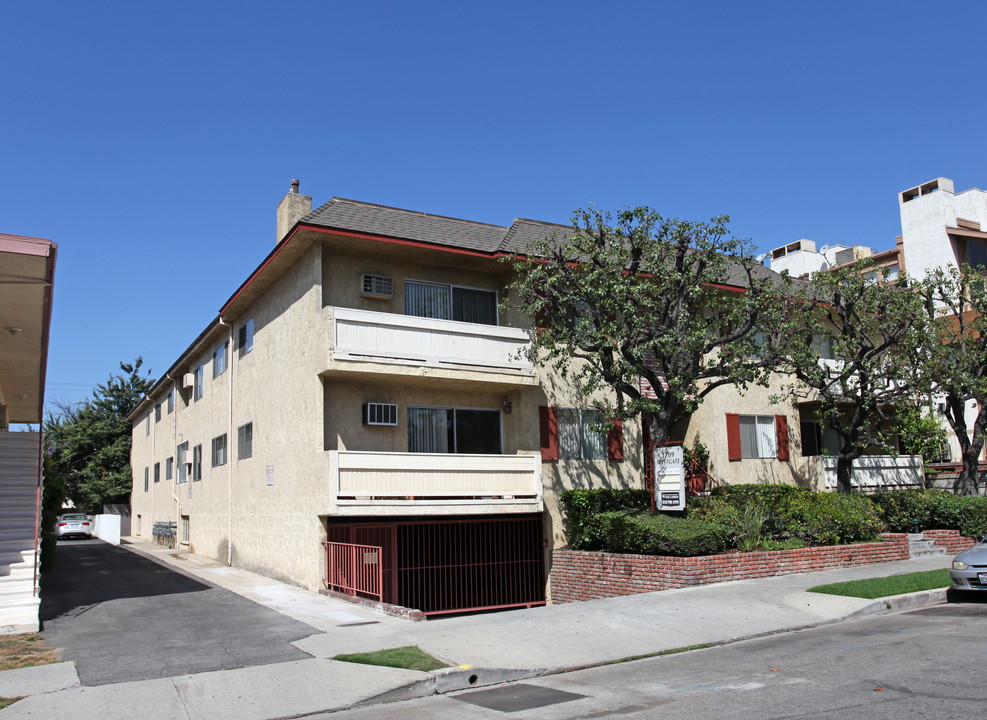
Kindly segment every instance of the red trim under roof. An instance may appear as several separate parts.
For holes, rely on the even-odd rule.
[[[46,257],[51,253],[50,248],[54,246],[51,240],[46,239],[0,233],[0,252],[9,252],[27,255]]]

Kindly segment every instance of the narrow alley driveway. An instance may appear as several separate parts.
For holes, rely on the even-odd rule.
[[[41,616],[45,641],[61,652],[62,659],[76,662],[79,678],[83,685],[98,685],[306,659],[311,657],[289,643],[317,633],[316,629],[225,590],[207,584],[127,550],[95,540],[59,541],[55,568],[41,580]]]

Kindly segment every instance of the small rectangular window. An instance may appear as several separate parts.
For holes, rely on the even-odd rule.
[[[194,393],[193,400],[196,401],[200,400],[203,396],[204,390],[204,364],[200,364],[196,369],[194,375]]]
[[[557,424],[559,459],[607,459],[607,453],[606,433],[594,430],[592,426],[601,421],[601,416],[596,410],[559,408],[557,414]]]
[[[252,456],[252,423],[246,423],[238,428],[238,459],[245,459]]]
[[[743,459],[762,458],[775,458],[777,454],[777,435],[775,425],[775,416],[739,415],[741,447],[741,455]]]
[[[192,481],[200,481],[202,478],[202,445],[200,444],[193,447],[192,468]]]
[[[146,493],[149,489],[149,468],[145,467],[144,472],[144,490]]]
[[[173,479],[174,469],[174,457],[168,457],[165,462],[165,479],[169,480]]]
[[[212,439],[212,447],[211,466],[214,467],[225,465],[227,461],[226,456],[227,434],[222,435]]]
[[[159,483],[161,478],[161,468],[160,463],[154,463],[153,483]]]
[[[189,544],[190,532],[190,518],[186,515],[181,515],[180,534],[180,543]]]
[[[226,370],[227,364],[227,343],[224,343],[215,350],[213,354],[213,377],[214,379],[218,377]]]
[[[189,465],[187,458],[189,443],[186,441],[177,446],[176,452],[178,467],[177,483],[179,484],[188,482],[188,475]]]
[[[155,416],[155,423],[160,422],[162,414],[162,403],[158,402],[155,406],[154,412]]]
[[[174,411],[174,391],[173,389],[169,391],[167,399],[167,413],[170,414]]]
[[[242,357],[251,351],[253,347],[254,327],[254,319],[250,318],[239,328],[238,337],[238,352],[240,357]]]
[[[145,435],[149,437],[150,429],[150,418],[151,416],[149,412],[145,419]]]

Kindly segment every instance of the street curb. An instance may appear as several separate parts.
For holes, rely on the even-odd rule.
[[[613,664],[623,661],[605,660],[576,666],[534,669],[478,668],[466,665],[431,672],[429,677],[361,701],[353,707],[387,703],[459,691],[467,689],[566,673]],[[709,643],[696,650],[716,647],[819,627],[858,618],[916,609],[946,603],[948,587],[881,598],[840,618],[809,625],[800,625],[744,636],[739,636]],[[652,657],[661,657],[663,652],[657,651]]]
[[[922,608],[947,602],[947,595],[949,588],[936,589],[880,598],[843,618],[849,619]]]

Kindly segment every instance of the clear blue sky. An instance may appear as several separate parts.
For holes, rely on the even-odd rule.
[[[951,177],[959,190],[987,185],[987,96],[984,92],[987,2],[960,2],[508,2],[72,2],[3,2],[0,29],[0,232],[52,238],[59,246],[48,378],[48,399],[79,400],[127,359],[140,355],[158,378],[274,245],[275,207],[295,176],[317,206],[333,195],[504,225],[518,217],[567,222],[573,209],[593,203],[606,209],[648,203],[666,215],[698,220],[729,213],[733,232],[766,249],[802,238],[890,248],[899,232],[897,192],[939,176]]]

